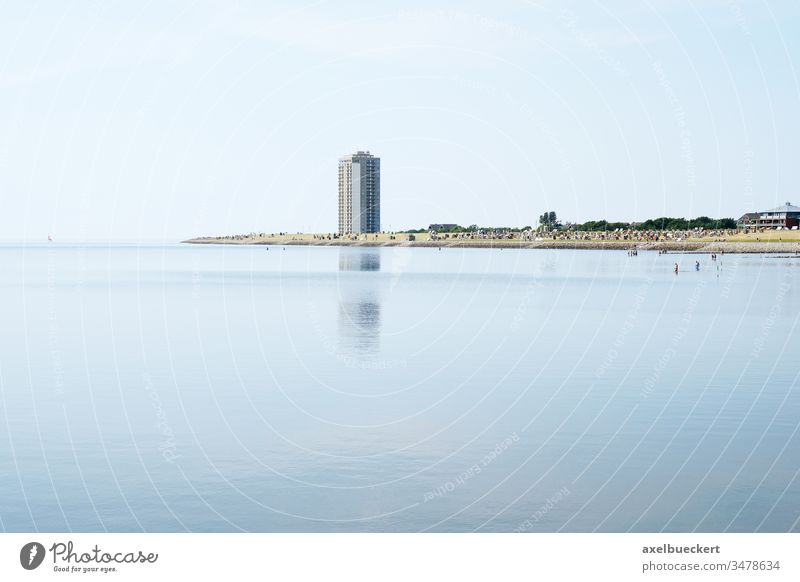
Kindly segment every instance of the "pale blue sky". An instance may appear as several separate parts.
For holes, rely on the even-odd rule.
[[[58,239],[178,239],[196,235],[285,230],[331,231],[336,228],[336,158],[357,149],[369,149],[382,158],[383,227],[398,229],[443,222],[515,225],[534,224],[541,211],[555,209],[564,220],[633,220],[656,216],[732,216],[791,200],[800,204],[800,91],[796,66],[800,52],[800,10],[796,1],[718,0],[424,2],[52,2],[6,2],[0,5],[0,238],[41,240],[50,232]]]

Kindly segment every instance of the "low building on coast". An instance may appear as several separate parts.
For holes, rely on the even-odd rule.
[[[783,205],[768,210],[744,214],[737,222],[737,226],[744,229],[753,228],[780,228],[797,230],[800,225],[800,207],[792,205],[789,201]]]

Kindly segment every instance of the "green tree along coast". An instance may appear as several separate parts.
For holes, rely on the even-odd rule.
[[[691,219],[671,217],[661,217],[649,219],[642,222],[610,222],[606,220],[592,220],[581,223],[563,223],[559,220],[555,211],[547,211],[538,217],[538,228],[545,231],[558,230],[588,231],[595,232],[601,231],[628,230],[651,231],[682,231],[695,229],[714,230],[737,229],[736,219],[731,218],[713,218],[706,216],[701,216]],[[400,232],[415,234],[419,234],[431,231],[436,231],[442,233],[459,233],[483,231],[494,231],[519,232],[531,230],[531,226],[515,227],[494,227],[471,225],[466,227],[456,224],[431,225],[427,228],[412,229]]]
[[[609,222],[605,220],[589,221],[582,224],[571,225],[570,228],[581,231],[599,231],[620,229],[629,230],[664,230],[668,231],[689,230],[697,228],[710,230],[717,229],[736,229],[736,221],[732,218],[723,218],[715,219],[705,216],[701,216],[693,219],[662,217],[651,219],[641,222]]]

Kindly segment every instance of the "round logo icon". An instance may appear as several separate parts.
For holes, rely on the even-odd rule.
[[[37,542],[29,542],[23,546],[20,552],[20,562],[23,568],[27,570],[33,570],[40,566],[45,557],[45,549],[43,545]]]

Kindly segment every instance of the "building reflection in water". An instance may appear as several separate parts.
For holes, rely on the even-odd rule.
[[[376,355],[379,351],[381,314],[379,290],[379,277],[373,275],[380,271],[380,250],[341,248],[339,258],[339,270],[342,274],[339,279],[339,333],[340,349],[343,356],[357,358]]]
[[[342,248],[339,257],[339,271],[380,271],[380,252],[373,250],[366,250],[346,248]]]

